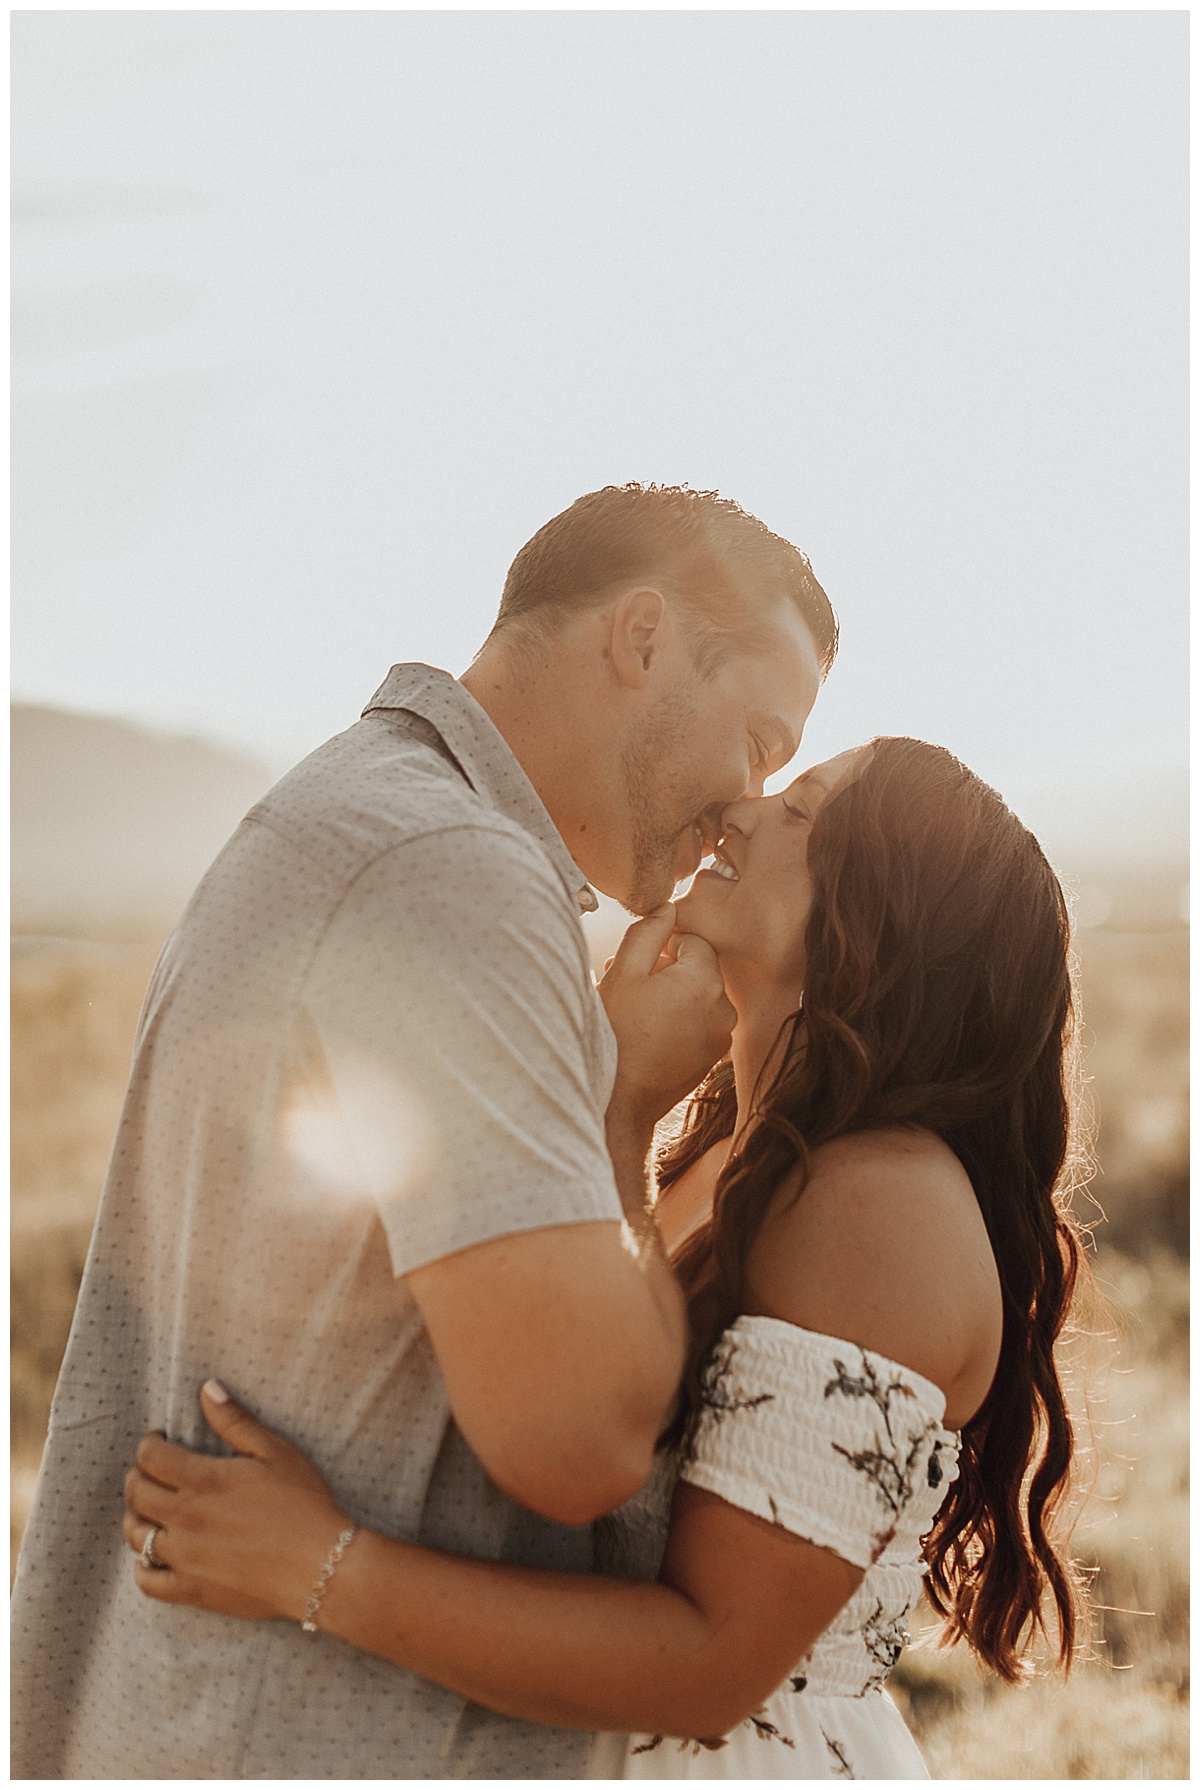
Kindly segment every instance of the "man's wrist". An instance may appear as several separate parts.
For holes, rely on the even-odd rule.
[[[643,1087],[625,1080],[618,1073],[608,1104],[606,1120],[610,1137],[618,1133],[632,1145],[643,1144],[645,1154],[649,1153],[656,1124],[663,1115],[661,1098]]]

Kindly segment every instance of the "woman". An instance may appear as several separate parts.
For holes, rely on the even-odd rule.
[[[600,1576],[557,1574],[432,1552],[353,1527],[307,1462],[209,1385],[203,1403],[210,1424],[243,1458],[215,1460],[148,1437],[127,1483],[126,1535],[147,1595],[244,1616],[300,1618],[503,1713],[578,1728],[632,1732],[625,1776],[924,1777],[918,1753],[882,1686],[901,1648],[924,1571],[949,1633],[1010,1681],[1034,1632],[1054,1626],[1061,1662],[1070,1664],[1080,1593],[1051,1529],[1069,1482],[1073,1438],[1052,1353],[1083,1263],[1066,1202],[1072,1132],[1067,1067],[1073,1015],[1064,896],[1037,843],[992,792],[940,747],[886,738],[807,772],[780,796],[731,806],[715,861],[679,905],[677,924],[713,944],[738,1018],[730,1060],[711,1072],[659,1166],[659,1227],[688,1297],[692,1342],[680,1407],[644,1492],[599,1526]]]

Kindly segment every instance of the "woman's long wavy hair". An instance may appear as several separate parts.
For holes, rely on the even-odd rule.
[[[686,1242],[675,1263],[689,1302],[692,1341],[675,1437],[686,1432],[699,1408],[701,1367],[717,1337],[744,1309],[744,1271],[751,1243],[783,1182],[803,1193],[813,1149],[835,1137],[885,1126],[920,1126],[944,1138],[970,1177],[994,1252],[1004,1299],[1000,1361],[985,1404],[963,1430],[960,1471],[924,1544],[930,1593],[952,1639],[962,1639],[1007,1681],[1023,1676],[1021,1656],[1037,1631],[1049,1638],[1046,1591],[1057,1610],[1057,1657],[1069,1668],[1083,1597],[1080,1581],[1054,1534],[1071,1478],[1073,1435],[1054,1349],[1085,1265],[1081,1232],[1068,1209],[1075,1155],[1073,1085],[1075,1011],[1069,949],[1069,915],[1059,882],[1035,839],[991,789],[944,749],[906,738],[882,738],[862,771],[818,809],[807,852],[813,887],[802,1001],[771,1060],[781,1064],[757,1092],[753,1118],[718,1181],[711,1219]],[[664,1188],[734,1128],[737,1103],[729,1061],[715,1068],[693,1098],[681,1132],[659,1155],[659,1186]]]

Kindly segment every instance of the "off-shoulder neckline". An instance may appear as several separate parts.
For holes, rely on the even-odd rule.
[[[766,1326],[778,1333],[786,1333],[788,1339],[801,1338],[839,1347],[859,1349],[862,1353],[895,1368],[926,1389],[940,1408],[939,1422],[943,1427],[947,1401],[942,1388],[911,1367],[849,1338],[835,1336],[794,1324],[786,1320],[759,1314],[741,1314],[729,1327],[730,1331],[747,1325]],[[958,1431],[947,1431],[957,1436]]]

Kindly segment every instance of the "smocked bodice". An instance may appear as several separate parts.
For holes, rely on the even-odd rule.
[[[769,1318],[742,1316],[720,1337],[703,1375],[702,1411],[685,1459],[662,1453],[643,1492],[597,1526],[597,1562],[601,1570],[631,1577],[654,1578],[661,1562],[674,1486],[678,1477],[834,1552],[866,1572],[859,1589],[792,1673],[790,1690],[817,1696],[862,1696],[882,1686],[907,1637],[907,1618],[919,1595],[924,1567],[920,1544],[958,1471],[958,1436],[941,1425],[946,1402],[940,1388],[913,1371],[855,1344]]]

